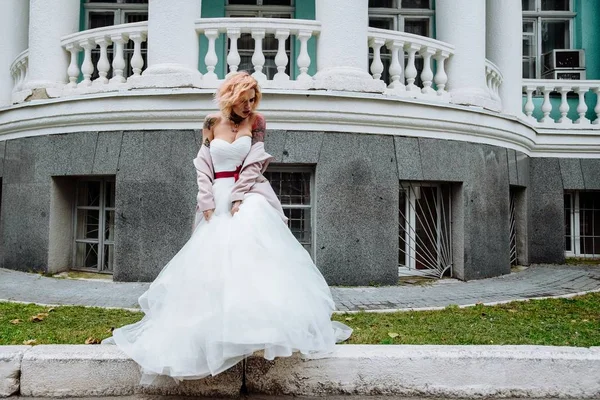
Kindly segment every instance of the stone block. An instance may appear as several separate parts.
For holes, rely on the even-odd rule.
[[[577,159],[572,159],[560,158],[559,161],[560,171],[562,179],[563,185],[563,189],[568,190],[583,190],[585,187],[582,168],[581,164],[581,160]]]
[[[401,181],[407,180],[412,181],[423,181],[423,174],[419,142],[419,138],[414,138],[394,136],[394,143],[399,179]]]
[[[583,175],[583,179],[585,183],[585,190],[600,190],[600,159],[581,159],[581,167]]]
[[[275,159],[271,162],[277,163],[281,163],[283,160],[283,153],[285,148],[285,144],[287,135],[286,131],[280,130],[272,130],[268,129],[265,136],[265,149],[267,153],[271,154]],[[267,128],[268,126],[268,120],[267,122]]]
[[[23,355],[31,346],[20,346],[6,345],[4,346],[0,346],[0,397],[8,397],[14,394],[18,393],[20,385],[21,362]]]
[[[517,168],[519,185],[527,187],[529,186],[530,178],[530,157],[523,153],[516,150]]]
[[[316,164],[319,159],[319,155],[322,146],[324,134],[323,132],[313,132],[291,131],[287,131],[284,148],[282,152],[282,162],[287,163],[293,163]]]
[[[485,278],[510,273],[509,246],[509,181],[507,159],[505,150],[494,146],[471,144],[464,156],[468,160],[471,167],[471,176],[463,186],[465,239],[464,260],[464,280]]]
[[[565,246],[564,203],[564,193],[559,158],[530,158],[529,213],[529,263],[563,263],[565,258],[564,250]]]
[[[48,147],[49,155],[42,158],[49,160],[44,163],[44,167],[37,171],[37,179],[47,179],[51,175],[88,175],[92,174],[94,162],[94,156],[97,148],[98,136],[98,132],[82,132],[74,134],[57,134],[48,136]],[[48,151],[44,150],[45,154]]]
[[[1,141],[0,144],[0,178],[2,178],[4,173],[4,162],[6,146],[7,141]]]
[[[427,181],[436,181],[459,182],[465,181],[469,177],[471,172],[468,155],[469,143],[455,141],[423,138],[419,138],[421,160],[423,179]]]
[[[22,138],[7,141],[5,147],[3,179],[4,184],[15,183],[29,183],[35,181],[35,169],[36,155],[35,148],[36,138]]]
[[[317,265],[321,270],[329,284],[365,285],[371,283],[393,283],[397,282],[398,236],[398,205],[399,188],[392,137],[329,133],[324,136],[323,144],[316,172],[317,207],[316,212],[319,217],[316,229],[318,241],[316,252]]]
[[[49,244],[50,181],[46,184],[36,183],[15,183],[3,184],[2,198],[2,230],[4,257],[4,267],[23,271],[34,270],[38,271],[46,270]]]
[[[100,175],[101,174],[116,175],[118,167],[119,159],[123,135],[123,131],[112,131],[108,132],[98,132],[98,138],[93,160],[92,173]]]
[[[508,168],[509,181],[510,185],[519,185],[518,173],[517,162],[516,151],[512,149],[506,149],[507,154]]]

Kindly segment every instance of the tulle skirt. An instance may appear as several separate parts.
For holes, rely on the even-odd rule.
[[[196,379],[220,373],[257,351],[262,350],[266,359],[290,355],[297,351],[308,357],[321,357],[332,351],[336,342],[348,339],[352,329],[342,324],[330,321],[330,317],[335,308],[328,285],[307,252],[282,221],[277,213],[261,195],[251,194],[246,196],[238,212],[232,218],[229,198],[234,179],[216,179],[213,189],[216,205],[215,213],[209,222],[201,220],[188,241],[163,269],[151,286],[138,300],[145,315],[141,321],[115,330],[107,343],[113,342],[141,366],[146,377],[156,374],[168,375],[178,379]]]

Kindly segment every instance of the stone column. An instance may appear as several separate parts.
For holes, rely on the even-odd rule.
[[[29,7],[29,2],[21,0],[5,0],[2,7],[3,11],[0,15],[0,37],[2,37],[0,44],[0,107],[12,105],[13,76],[11,76],[10,67],[18,55],[22,52],[27,49],[28,43]]]
[[[40,93],[40,97],[53,96],[53,89],[61,89],[68,81],[67,71],[69,63],[69,54],[60,44],[62,37],[79,31],[80,5],[80,0],[30,0],[29,29],[29,67],[28,78],[24,88],[31,89],[45,89],[46,93]]]
[[[455,46],[455,54],[447,61],[448,89],[452,97],[452,103],[469,105],[484,106],[490,102],[490,95],[487,87],[485,69],[486,43],[485,14],[486,2],[482,0],[444,0],[436,3],[436,23],[437,39]]]
[[[487,0],[486,7],[486,57],[498,66],[503,76],[503,82],[500,87],[500,95],[503,113],[519,116],[523,115],[522,106],[522,5],[520,0]]]
[[[368,0],[316,0],[316,20],[321,21],[321,31],[317,43],[317,72],[314,77],[315,89],[322,89],[373,92],[382,92],[385,88],[385,83],[380,80],[374,80],[368,71],[368,41],[367,37],[368,23]]]
[[[148,37],[148,68],[143,72],[141,77],[134,79],[130,78],[130,82],[136,87],[197,87],[201,85],[202,76],[198,69],[199,45],[198,35],[195,30],[194,21],[201,16],[201,0],[178,0],[175,7],[172,0],[149,0]]]

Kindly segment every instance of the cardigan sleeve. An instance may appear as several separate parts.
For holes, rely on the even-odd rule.
[[[198,210],[203,212],[204,211],[214,209],[215,207],[214,197],[212,189],[212,182],[213,178],[210,174],[211,169],[208,164],[209,162],[203,153],[207,148],[203,143],[197,156],[194,160],[194,166],[196,166],[198,190],[197,198]]]

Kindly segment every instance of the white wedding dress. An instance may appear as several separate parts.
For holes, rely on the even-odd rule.
[[[146,378],[159,374],[168,375],[178,379],[196,379],[220,373],[257,351],[264,350],[264,357],[270,360],[280,356],[288,356],[297,351],[309,357],[322,356],[332,351],[336,342],[347,339],[352,331],[348,326],[329,320],[335,308],[328,285],[308,254],[282,221],[279,215],[260,194],[246,195],[237,213],[231,217],[230,193],[234,183],[233,177],[214,180],[213,188],[216,210],[210,221],[201,221],[186,244],[170,261],[138,301],[145,315],[141,321],[115,330],[107,342],[113,342],[141,366]],[[251,138],[243,136],[232,143],[219,139],[212,140],[210,150],[215,172],[231,171],[241,164],[251,148]]]

